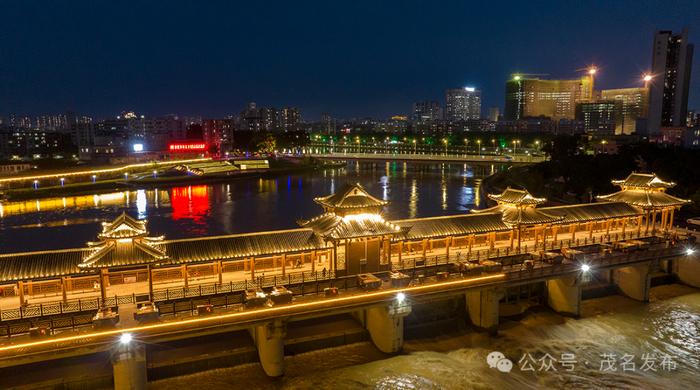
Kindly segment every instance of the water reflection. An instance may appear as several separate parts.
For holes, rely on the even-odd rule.
[[[175,239],[196,236],[294,228],[298,219],[314,217],[322,211],[312,198],[333,193],[347,182],[359,182],[370,192],[391,202],[384,211],[387,219],[401,219],[462,213],[479,205],[478,189],[479,179],[470,178],[476,172],[470,167],[462,164],[416,163],[395,162],[391,163],[351,162],[345,169],[287,175],[277,177],[239,179],[217,184],[173,187],[166,189],[141,188],[127,191],[0,203],[0,251],[11,252],[30,249],[37,250],[84,246],[85,242],[94,239],[100,221],[108,220],[125,211],[140,218],[147,218],[153,233]]]

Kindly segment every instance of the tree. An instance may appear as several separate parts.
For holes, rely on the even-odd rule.
[[[273,135],[268,133],[264,137],[262,140],[257,143],[257,150],[262,153],[267,154],[271,154],[275,152],[276,148],[276,143],[277,145],[276,139]]]

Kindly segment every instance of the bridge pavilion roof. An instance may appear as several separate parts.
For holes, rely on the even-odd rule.
[[[597,200],[604,201],[623,202],[643,209],[649,210],[672,207],[679,207],[691,202],[688,200],[682,199],[666,193],[666,189],[675,186],[675,183],[664,181],[654,174],[632,173],[626,179],[620,180],[612,180],[612,183],[621,187],[620,191],[608,195],[596,196]]]
[[[475,213],[493,213],[500,214],[503,223],[511,227],[545,224],[555,223],[561,221],[564,217],[549,214],[546,212],[536,208],[537,205],[544,203],[546,199],[533,197],[528,191],[524,190],[514,189],[510,187],[500,194],[489,194],[488,197],[497,202],[497,205],[483,210],[471,210]]]
[[[323,207],[325,212],[318,216],[309,220],[302,220],[298,222],[300,226],[311,229],[318,235],[328,241],[375,236],[392,236],[407,231],[409,227],[401,227],[385,220],[381,214],[381,210],[388,202],[377,198],[368,193],[360,184],[345,185],[340,191],[330,195],[313,199]]]
[[[387,205],[389,202],[377,198],[368,193],[366,189],[358,183],[353,184],[347,184],[337,192],[326,196],[314,198],[314,201],[322,206],[326,212],[332,212],[339,215],[343,215],[347,213],[379,213],[383,207]]]

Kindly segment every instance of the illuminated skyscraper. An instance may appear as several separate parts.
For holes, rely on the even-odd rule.
[[[527,117],[545,116],[554,120],[575,118],[576,103],[591,100],[591,76],[584,76],[578,79],[566,80],[545,80],[537,78],[530,78],[520,75],[514,75],[506,84],[504,120],[517,120]]]
[[[576,104],[576,120],[583,122],[584,132],[602,135],[611,135],[616,134],[616,130],[622,127],[622,102],[614,100],[599,100],[595,101],[580,102]]]
[[[661,127],[679,127],[685,125],[687,113],[688,96],[693,52],[693,45],[688,42],[688,34],[687,29],[683,29],[681,33],[674,35],[672,31],[657,31],[654,36],[652,59],[652,79],[649,88],[649,114],[648,133],[658,133]]]
[[[439,103],[435,101],[422,101],[414,103],[413,107],[413,111],[412,120],[418,123],[425,123],[441,119],[442,115],[442,111],[441,107]]]
[[[643,130],[636,128],[639,120],[648,116],[648,88],[642,87],[638,88],[607,89],[601,91],[601,99],[611,101],[621,101],[621,122],[619,127],[614,131],[618,135],[622,134],[627,135]]]
[[[471,119],[480,119],[481,115],[481,92],[473,87],[463,87],[465,88],[451,89],[446,90],[445,119],[449,121],[463,121]]]

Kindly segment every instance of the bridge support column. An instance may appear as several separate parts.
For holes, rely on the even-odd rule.
[[[646,262],[641,264],[621,268],[614,270],[614,280],[616,280],[617,285],[624,295],[636,300],[644,302],[649,302],[650,279],[650,275],[649,271],[650,267],[650,263]]]
[[[499,321],[499,300],[504,297],[505,292],[503,289],[491,288],[471,291],[467,291],[466,298],[467,309],[471,322],[476,326],[487,331],[492,334],[496,334]]]
[[[147,373],[146,354],[144,346],[133,341],[126,344],[119,343],[116,347],[112,360],[114,383],[115,390],[139,390],[147,388]]]
[[[700,256],[697,254],[692,254],[681,257],[676,260],[677,264],[677,276],[680,281],[688,285],[695,287],[700,288]]]
[[[363,313],[355,313],[360,315],[364,314],[364,325],[369,332],[374,345],[381,351],[385,353],[396,353],[402,350],[404,339],[404,318],[411,312],[412,308],[410,304],[404,300],[403,302],[395,301],[388,305],[377,306],[366,309]]]
[[[555,312],[576,316],[576,317],[580,316],[581,290],[580,280],[573,276],[563,277],[563,278],[547,280],[546,284],[548,295],[548,304]]]
[[[278,319],[268,323],[251,328],[250,331],[256,345],[261,365],[266,374],[271,377],[278,377],[284,375],[284,338],[286,335],[286,323],[282,320]]]

